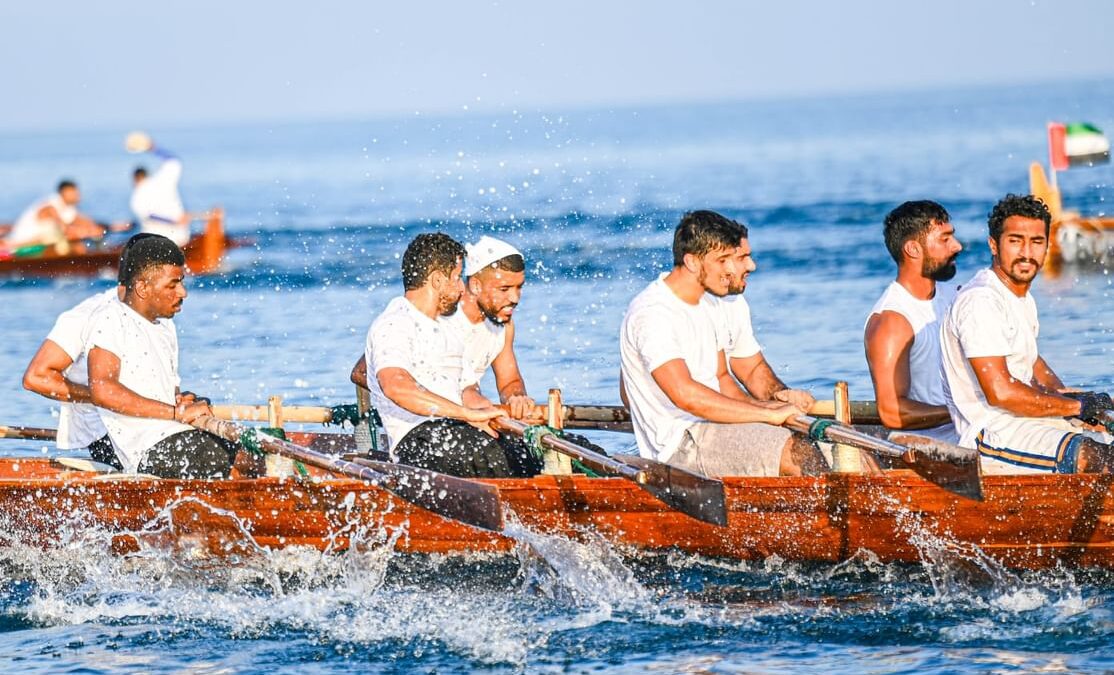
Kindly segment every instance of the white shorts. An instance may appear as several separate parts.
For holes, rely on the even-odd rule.
[[[1066,420],[1055,418],[1024,418],[1016,417],[993,422],[976,436],[975,443],[980,455],[983,473],[988,475],[1007,474],[1072,473],[1076,472],[1076,463],[1080,442],[1086,437],[1104,443],[1111,443],[1111,435],[1086,430]]]

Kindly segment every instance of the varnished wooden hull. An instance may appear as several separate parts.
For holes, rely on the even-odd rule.
[[[39,256],[0,259],[0,276],[42,277],[53,278],[72,276],[95,276],[99,274],[115,272],[119,261],[122,245],[114,248],[86,253],[61,255],[49,249]],[[214,216],[207,223],[203,233],[192,237],[183,249],[188,270],[195,275],[213,273],[220,269],[226,250],[235,245],[224,233],[222,216]]]
[[[927,555],[989,556],[1011,567],[1040,568],[1055,566],[1114,568],[1114,476],[1036,476],[986,477],[983,503],[955,496],[907,471],[890,471],[879,477],[838,475],[815,478],[743,478],[726,480],[730,524],[722,528],[703,523],[671,510],[627,480],[575,476],[493,481],[512,517],[531,529],[575,538],[590,530],[617,544],[637,549],[675,549],[694,554],[740,559],[758,559],[774,555],[790,560],[837,562],[867,550],[883,561],[916,561]],[[133,550],[151,538],[228,555],[255,547],[308,546],[324,550],[347,548],[353,528],[365,527],[404,532],[393,544],[401,551],[425,553],[506,552],[516,544],[511,538],[446,520],[404,502],[375,487],[353,480],[294,481],[271,478],[221,481],[105,480],[62,470],[49,460],[0,460],[0,540],[50,547],[75,531],[109,533],[119,551]]]

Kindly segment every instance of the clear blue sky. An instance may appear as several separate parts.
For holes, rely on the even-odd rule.
[[[629,2],[590,0],[470,2],[466,1],[303,2],[240,0],[52,2],[11,1],[0,7],[0,99],[5,102],[0,128],[41,130],[188,124],[230,121],[295,120],[497,109],[555,109],[596,105],[773,97],[1114,76],[1114,3],[1101,0],[820,0]]]

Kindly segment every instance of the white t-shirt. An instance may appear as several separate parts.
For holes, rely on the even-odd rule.
[[[77,384],[88,384],[87,356],[88,352],[88,341],[91,331],[91,317],[100,309],[118,298],[117,289],[113,288],[88,298],[72,308],[60,314],[46,339],[58,345],[73,361],[62,373],[65,378]],[[76,403],[62,402],[58,423],[56,443],[58,448],[66,450],[84,448],[106,435],[107,431],[95,406],[89,403]]]
[[[176,390],[180,383],[178,372],[178,343],[174,323],[164,319],[151,322],[120,301],[113,299],[93,315],[88,349],[100,348],[112,353],[120,359],[119,383],[139,395],[174,406]],[[134,417],[99,408],[99,413],[114,445],[125,471],[134,473],[150,448],[163,439],[193,427],[171,420]]]
[[[727,358],[748,358],[760,352],[761,348],[754,335],[749,305],[742,294],[729,295],[721,297],[716,297],[709,294],[708,298],[717,308],[724,326],[722,347]]]
[[[707,295],[702,296],[698,304],[691,305],[678,298],[665,283],[663,274],[632,300],[622,323],[620,334],[621,369],[629,403],[637,442],[641,456],[667,462],[678,448],[687,428],[702,419],[686,412],[674,405],[653,379],[652,372],[667,362],[680,358],[684,360],[694,380],[718,392],[717,370],[720,340],[718,310]]]
[[[183,247],[189,240],[189,225],[178,222],[185,212],[179,193],[178,187],[182,172],[182,162],[174,157],[164,161],[158,169],[152,173],[135,187],[129,204],[140,224],[141,232],[163,235]]]
[[[467,317],[462,309],[458,307],[457,311],[447,319],[448,324],[455,330],[464,342],[464,353],[466,360],[474,372],[476,381],[481,381],[485,373],[495,359],[502,351],[506,344],[506,328],[485,318],[478,323],[474,323]]]
[[[1004,355],[1010,376],[1027,385],[1033,380],[1033,367],[1039,355],[1037,345],[1039,326],[1036,304],[1030,293],[1020,298],[1009,290],[991,269],[980,270],[960,291],[941,325],[942,354],[946,379],[945,394],[947,406],[960,437],[960,445],[974,448],[974,439],[981,430],[997,419],[1015,417],[1010,413],[988,403],[968,359]]]
[[[420,424],[436,417],[416,415],[403,408],[387,397],[380,386],[377,375],[384,368],[401,368],[409,373],[420,386],[457,404],[462,404],[462,390],[476,383],[473,369],[466,363],[463,341],[445,317],[431,319],[420,311],[403,295],[393,299],[371,325],[367,335],[365,352],[372,403],[384,423],[392,450],[407,433]]]
[[[25,243],[31,243],[42,242],[47,243],[60,240],[63,233],[58,231],[56,223],[50,219],[39,219],[38,212],[47,205],[53,206],[63,224],[68,225],[76,219],[77,213],[76,207],[65,203],[60,194],[54,194],[37,201],[22,212],[5,241],[9,247],[15,247]]]
[[[931,405],[944,406],[946,402],[944,391],[944,376],[940,342],[940,324],[956,296],[957,288],[951,285],[937,284],[935,296],[929,300],[922,300],[915,297],[899,283],[895,281],[890,283],[871,311],[870,316],[887,311],[892,311],[904,317],[912,327],[914,337],[909,356],[910,387],[907,398]]]

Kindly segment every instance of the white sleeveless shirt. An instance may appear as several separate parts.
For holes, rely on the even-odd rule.
[[[62,233],[58,232],[53,221],[39,218],[38,213],[42,208],[48,205],[53,206],[63,224],[68,225],[74,221],[78,213],[76,207],[65,203],[60,194],[54,194],[37,201],[29,207],[21,214],[7,238],[7,244],[13,247],[25,243],[40,242],[52,242],[60,238]]]
[[[955,298],[957,290],[954,286],[937,285],[934,297],[930,300],[921,300],[913,296],[901,285],[895,281],[890,284],[871,310],[871,316],[887,311],[897,312],[911,324],[914,335],[909,357],[910,383],[908,398],[931,405],[944,406],[947,402],[944,390],[944,374],[940,336],[940,324]]]

